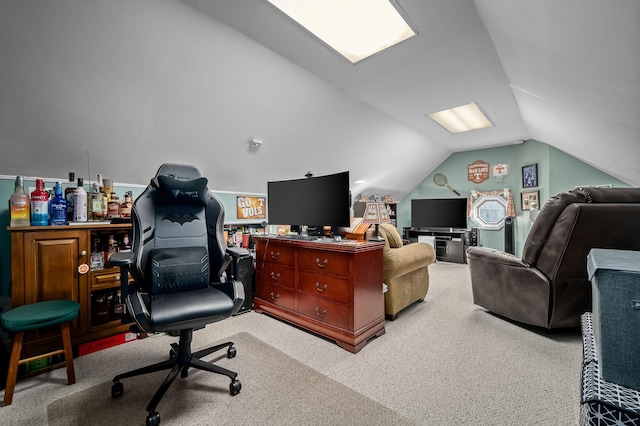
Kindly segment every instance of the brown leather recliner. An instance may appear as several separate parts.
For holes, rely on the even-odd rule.
[[[435,261],[435,251],[431,245],[423,242],[418,242],[405,245],[396,228],[390,224],[379,224],[379,235],[385,239],[385,245],[383,253],[383,271],[384,283],[388,286],[385,295],[385,317],[390,320],[395,320],[399,312],[415,302],[423,301],[428,291],[429,285],[429,277],[428,266]],[[374,225],[367,230],[366,239],[370,239],[374,234]]]
[[[558,194],[550,199],[541,210],[526,240],[521,259],[513,255],[484,247],[471,247],[466,251],[471,278],[474,303],[498,315],[523,323],[548,328],[556,328],[580,326],[580,314],[591,310],[591,285],[587,275],[587,255],[592,248],[640,250],[640,188],[580,188],[570,192]]]

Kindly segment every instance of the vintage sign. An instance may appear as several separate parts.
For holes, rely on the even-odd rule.
[[[478,160],[468,166],[468,180],[477,184],[481,183],[488,179],[489,179],[489,164],[480,160]]]
[[[237,219],[266,219],[266,198],[264,197],[241,196],[237,196]]]

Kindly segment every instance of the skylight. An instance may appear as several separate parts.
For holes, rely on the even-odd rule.
[[[482,112],[476,103],[471,103],[461,106],[432,113],[426,114],[432,119],[445,128],[453,134],[493,127],[495,127]]]
[[[381,51],[416,35],[415,31],[410,27],[392,3],[388,0],[267,0],[322,41],[354,64]]]

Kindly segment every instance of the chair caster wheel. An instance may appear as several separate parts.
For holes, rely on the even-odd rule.
[[[240,392],[241,388],[241,382],[237,380],[234,379],[230,384],[229,388],[230,390],[230,394],[233,396],[237,395]]]
[[[111,394],[111,395],[113,398],[122,396],[123,392],[123,384],[120,382],[116,382],[112,385]]]
[[[233,358],[235,357],[237,352],[235,347],[231,346],[230,346],[227,351],[227,358]]]
[[[160,423],[160,416],[158,412],[157,411],[152,413],[151,413],[147,416],[146,421],[146,425],[149,426],[158,426]]]

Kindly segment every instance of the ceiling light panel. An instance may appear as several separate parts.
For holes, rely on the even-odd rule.
[[[353,63],[358,62],[381,51],[416,35],[415,31],[411,28],[392,3],[388,0],[267,0],[307,30]]]
[[[471,103],[465,105],[432,113],[426,114],[432,119],[452,133],[459,133],[493,127],[495,127],[482,112],[476,103]]]

